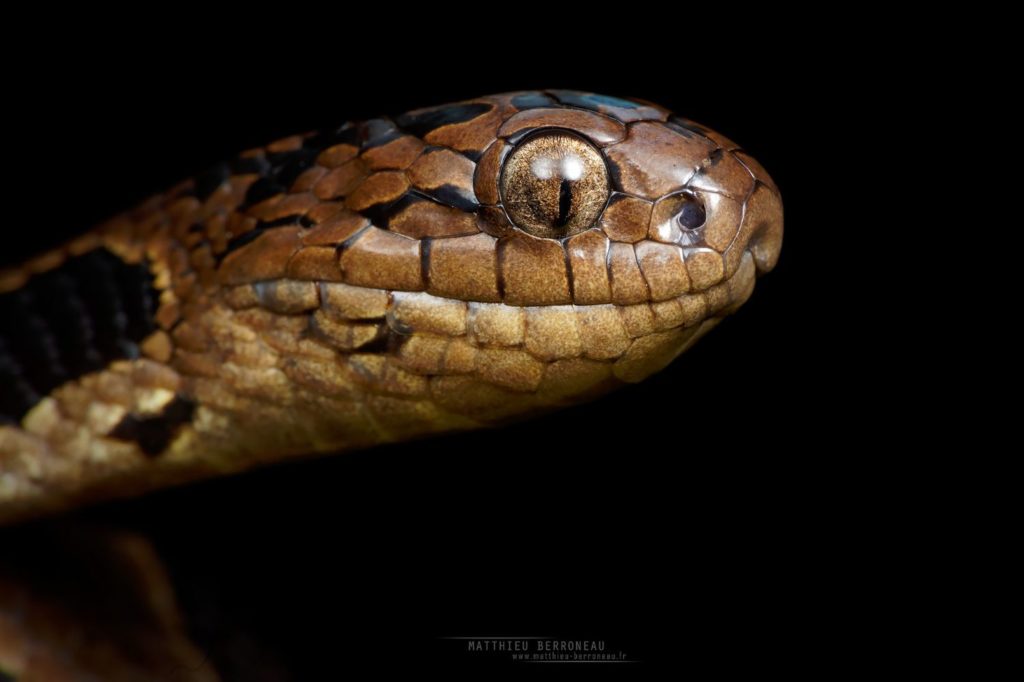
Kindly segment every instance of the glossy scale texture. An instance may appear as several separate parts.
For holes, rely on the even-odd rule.
[[[726,138],[650,104],[567,90],[496,95],[284,139],[220,164],[60,248],[0,275],[0,481],[0,523],[315,452],[331,452],[505,422],[588,399],[658,371],[750,296],[757,275],[773,268],[781,248],[782,208],[778,190],[760,165]],[[92,531],[55,540],[56,560],[78,566],[91,581],[61,598],[38,572],[0,571],[0,678],[23,681],[134,680],[171,669],[178,679],[211,682],[219,678],[185,635],[166,576],[144,539]]]
[[[24,389],[0,420],[0,522],[13,520],[109,496],[118,496],[314,452],[333,452],[446,431],[492,425],[582,401],[656,372],[750,296],[757,275],[773,268],[782,243],[782,208],[778,190],[762,167],[730,140],[652,104],[558,90],[501,94],[286,138],[216,166],[23,267],[0,273],[0,304],[18,298],[29,324],[0,340],[0,372]],[[26,295],[43,280],[56,281],[83,259],[117,265],[150,291],[152,319],[132,322],[141,332],[102,355],[102,360],[44,382],[48,364],[63,363],[61,341],[76,324],[87,341],[101,314],[42,314]],[[502,179],[516,150],[535,143],[542,152],[522,181]],[[520,194],[550,230],[533,235],[502,198]],[[45,353],[30,353],[16,337],[23,332]],[[581,165],[542,170],[567,158],[569,149]]]

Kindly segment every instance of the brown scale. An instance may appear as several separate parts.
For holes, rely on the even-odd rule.
[[[9,522],[108,497],[140,494],[146,490],[317,452],[334,452],[434,433],[493,425],[585,400],[658,371],[750,296],[756,276],[773,268],[781,248],[782,208],[777,188],[760,165],[727,139],[651,104],[565,91],[497,95],[283,140],[253,151],[108,222],[89,234],[0,277],[0,294],[24,287],[35,274],[58,268],[73,255],[104,247],[127,263],[148,266],[159,296],[154,333],[140,343],[142,358],[126,358],[55,388],[13,425],[0,425],[0,522]],[[167,433],[165,448],[155,454],[134,438],[138,424],[157,425]],[[513,157],[527,183],[503,177]]]

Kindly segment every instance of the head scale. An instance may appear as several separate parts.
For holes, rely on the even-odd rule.
[[[726,138],[651,104],[569,91],[508,93],[412,112],[389,119],[375,119],[304,139],[301,148],[278,154],[277,167],[307,158],[326,171],[307,191],[330,206],[305,207],[301,246],[334,246],[339,252],[338,270],[319,271],[292,264],[290,270],[304,279],[326,279],[397,291],[424,291],[445,298],[523,306],[655,303],[704,292],[735,277],[747,256],[758,273],[772,269],[777,258],[782,234],[781,204],[776,186],[758,163]],[[267,206],[266,182],[281,188],[298,178],[294,173],[284,180],[265,176],[248,189],[249,212],[261,221],[235,240],[247,244],[269,227],[301,222],[281,201]],[[247,257],[227,256],[222,275],[234,283],[269,273],[262,249],[251,249]]]
[[[348,353],[387,352],[402,369],[427,377],[444,409],[482,419],[523,414],[537,407],[601,392],[621,381],[638,381],[663,366],[750,296],[756,275],[774,267],[781,246],[782,208],[777,188],[761,166],[729,139],[652,104],[577,92],[556,90],[501,94],[359,123],[288,141],[254,154],[263,175],[248,186],[244,207],[254,227],[231,240],[218,274],[222,282],[243,289],[229,297],[283,313],[318,306],[310,318],[310,334]],[[366,318],[380,319],[378,330],[365,330]],[[508,390],[524,400],[505,400]]]

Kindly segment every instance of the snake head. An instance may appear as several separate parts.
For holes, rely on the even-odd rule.
[[[776,186],[761,166],[729,139],[653,104],[572,91],[553,90],[499,94],[352,124],[250,152],[244,166],[259,170],[260,177],[247,179],[244,210],[253,227],[231,238],[216,275],[235,309],[256,306],[275,314],[308,315],[305,335],[342,352],[353,382],[370,396],[404,393],[417,414],[401,413],[389,397],[390,437],[452,427],[463,416],[474,424],[494,422],[593,397],[625,382],[637,382],[660,369],[750,297],[756,276],[775,266],[782,240],[782,206]],[[347,380],[333,368],[292,369],[288,378],[320,391]]]
[[[0,407],[0,461],[28,463],[19,472],[0,477],[0,519],[5,495],[26,509],[57,504],[101,496],[115,477],[130,492],[317,451],[328,452],[499,423],[580,402],[658,372],[751,295],[757,275],[773,269],[781,248],[783,221],[779,190],[759,163],[723,136],[650,103],[562,90],[493,95],[293,136],[244,153],[114,219],[60,251],[0,276],[0,310],[12,310],[0,339],[2,367],[25,385]],[[18,336],[44,317],[53,329],[82,328],[84,336],[57,339],[78,362],[56,365],[39,339]],[[104,291],[88,324],[70,325],[67,320],[93,304],[79,299],[91,290]],[[128,302],[115,321],[100,319],[114,298]],[[111,338],[93,353],[91,329],[109,329]],[[63,302],[39,311],[31,307],[42,300]]]

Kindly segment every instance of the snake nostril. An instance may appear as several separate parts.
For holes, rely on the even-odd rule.
[[[688,230],[694,230],[702,226],[706,220],[706,212],[701,202],[696,197],[689,197],[689,200],[685,202],[677,216],[677,219],[682,228]]]

